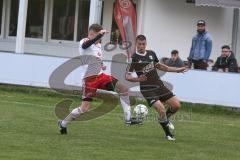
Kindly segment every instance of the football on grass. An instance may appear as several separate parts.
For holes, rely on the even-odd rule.
[[[137,118],[143,118],[147,116],[148,112],[148,108],[146,106],[142,104],[138,104],[136,107],[135,105],[134,112]]]

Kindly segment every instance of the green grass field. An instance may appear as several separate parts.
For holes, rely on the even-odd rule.
[[[74,122],[69,127],[69,135],[63,136],[58,133],[57,120],[54,111],[54,106],[66,97],[59,94],[52,93],[43,89],[34,89],[18,87],[14,88],[4,86],[0,86],[0,160],[38,160],[42,159],[57,160],[152,160],[237,160],[240,156],[240,113],[235,111],[214,106],[183,104],[182,108],[173,119],[176,128],[174,134],[177,140],[173,142],[166,141],[162,130],[153,117],[155,116],[153,109],[150,109],[149,118],[142,126],[135,126],[127,127],[123,125],[122,118],[121,108],[117,107],[114,111],[96,119],[84,122]],[[74,105],[80,104],[79,97],[68,97],[75,101]],[[96,101],[93,105],[96,106],[101,102]]]

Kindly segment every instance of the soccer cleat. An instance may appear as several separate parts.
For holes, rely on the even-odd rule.
[[[175,128],[173,124],[169,121],[167,125],[169,128],[169,129],[174,130]]]
[[[125,124],[128,125],[142,125],[143,123],[143,121],[135,118],[131,118],[131,120],[130,121],[126,121]]]
[[[67,128],[62,126],[61,123],[62,125],[62,120],[58,121],[59,130],[62,135],[67,134]]]
[[[168,135],[164,138],[166,138],[166,140],[171,141],[175,141],[176,140],[172,135]]]

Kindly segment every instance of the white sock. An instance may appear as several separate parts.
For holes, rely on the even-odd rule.
[[[131,117],[131,110],[129,96],[121,96],[120,94],[120,102],[123,109],[124,115],[124,119],[126,122],[130,121]]]
[[[81,108],[79,107],[74,109],[73,109],[71,113],[63,120],[61,124],[63,127],[67,127],[68,124],[72,121],[73,121],[78,117],[79,117],[82,112]]]

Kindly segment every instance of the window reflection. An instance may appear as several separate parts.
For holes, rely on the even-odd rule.
[[[45,2],[45,0],[29,0],[28,3],[28,12],[27,16],[26,33],[26,37],[35,38],[43,38],[43,34],[44,20]]]
[[[16,36],[17,32],[17,26],[18,16],[19,0],[11,0],[11,11],[10,16],[9,31],[9,36]]]
[[[74,38],[74,30],[75,14],[75,10],[76,0],[54,0],[53,12],[52,27],[52,32],[51,37],[52,39],[65,40],[73,40]]]
[[[90,6],[90,0],[79,0],[79,4],[78,21],[78,28],[77,37],[77,41],[80,41],[82,38],[87,37],[88,33],[89,16]]]

